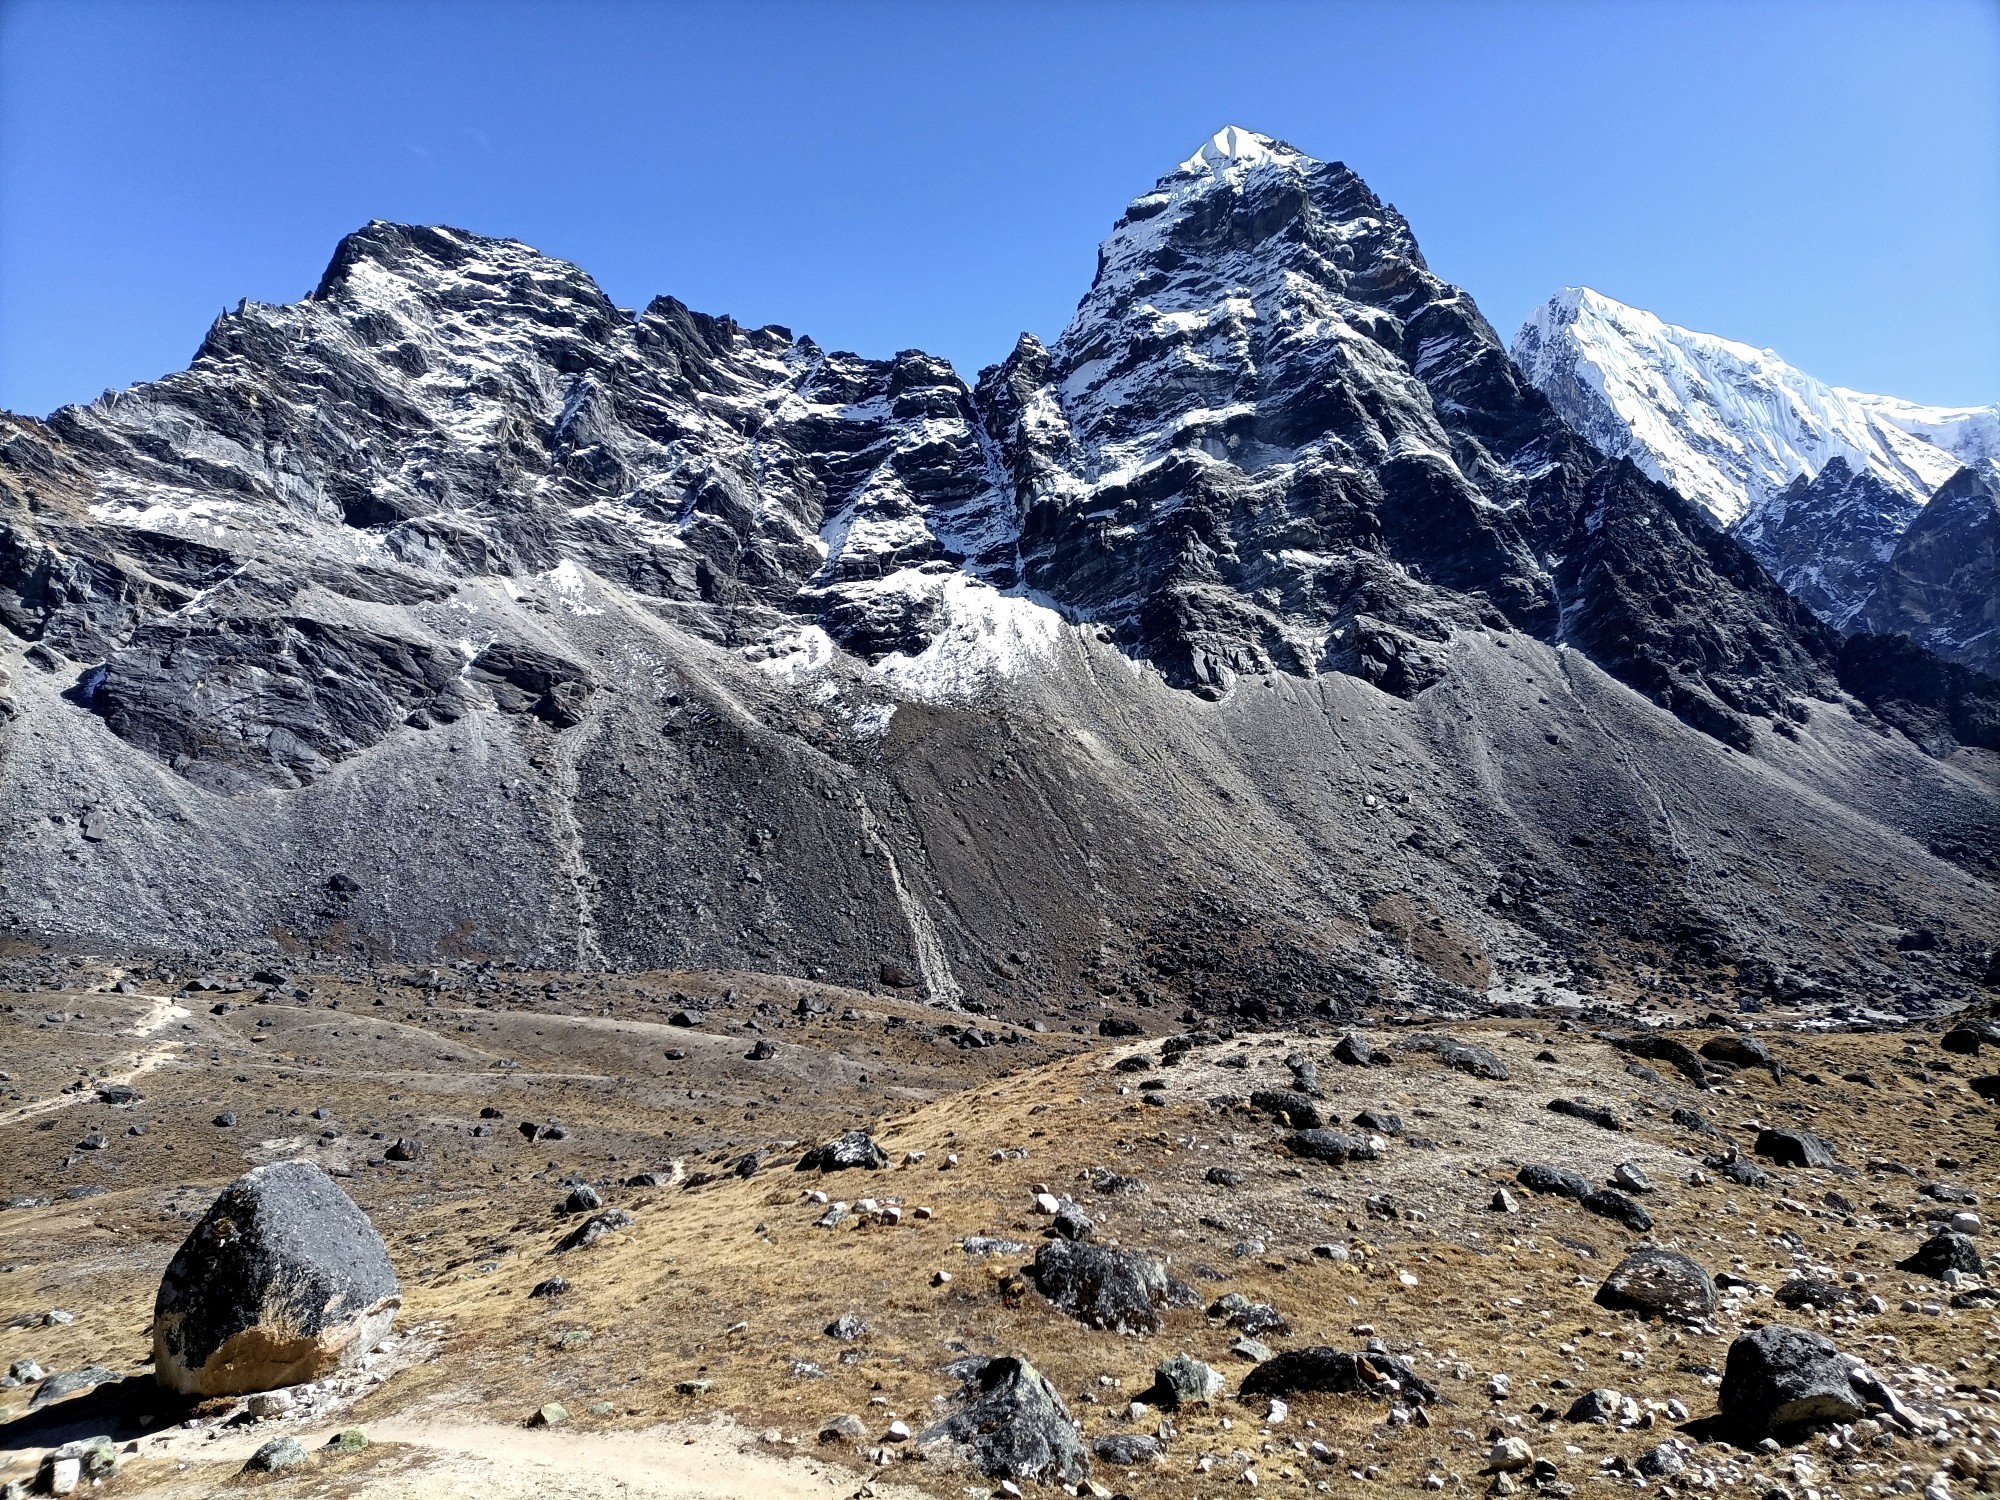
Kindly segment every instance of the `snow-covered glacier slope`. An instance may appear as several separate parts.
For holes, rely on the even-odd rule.
[[[1701,504],[1725,527],[1752,518],[1800,478],[1815,479],[1835,457],[1907,500],[1912,514],[1962,466],[2000,459],[2000,405],[1963,408],[1931,407],[1825,384],[1765,350],[1673,325],[1587,288],[1566,288],[1523,323],[1511,352],[1529,378],[1582,434],[1611,456],[1629,458],[1644,471]]]

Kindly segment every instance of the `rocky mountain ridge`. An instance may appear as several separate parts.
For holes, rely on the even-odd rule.
[[[939,1001],[1006,1005],[1029,995],[1273,1009],[1393,994],[1464,1006],[1587,989],[1608,954],[1678,978],[1747,964],[1751,991],[1909,983],[1911,1004],[1941,1003],[1980,966],[1995,857],[1987,755],[2000,736],[1991,684],[1840,640],[1683,498],[1581,440],[1519,372],[1468,296],[1429,273],[1406,222],[1345,167],[1230,128],[1126,209],[1072,325],[1050,346],[1029,338],[973,385],[919,351],[874,361],[660,300],[625,314],[577,268],[462,230],[374,224],[344,240],[313,296],[289,308],[247,303],[214,325],[188,372],[37,421],[9,418],[0,445],[0,621],[9,633],[0,798],[17,833],[0,879],[0,922],[23,936],[118,945],[539,957],[584,967],[693,962],[914,982]],[[1718,858],[1716,822],[1758,827],[1746,866]],[[1906,976],[1916,950],[1948,955],[1939,973]],[[1939,948],[1894,946],[1922,927]]]
[[[1936,494],[2000,486],[2000,407],[1938,408],[1826,385],[1765,351],[1680,327],[1587,289],[1570,287],[1552,298],[1519,329],[1511,349],[1528,378],[1578,432],[1607,454],[1625,458],[1695,502],[1757,557],[1774,578],[1835,629],[1909,634],[1919,645],[1992,676],[1997,665],[1984,617],[1993,591],[1991,564],[1976,562],[1952,585],[1937,560],[1914,561],[1940,549],[1923,538],[1932,527],[1953,527],[1950,551],[1974,559],[1993,557],[1997,536],[1980,506],[1957,503],[1918,533],[1910,554],[1898,561],[1899,544]]]

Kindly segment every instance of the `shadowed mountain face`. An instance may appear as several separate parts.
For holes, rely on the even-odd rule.
[[[739,966],[922,986],[937,1000],[1013,1006],[1195,1005],[1259,1014],[1394,995],[1443,1007],[1584,993],[1641,964],[1653,983],[1923,1008],[1962,990],[1995,913],[1991,683],[1892,652],[1860,659],[1681,497],[1579,439],[1520,375],[1468,296],[1430,275],[1404,221],[1346,169],[1232,128],[1127,208],[1069,329],[966,383],[923,353],[871,361],[657,300],[637,316],[614,308],[582,272],[511,241],[377,223],[346,239],[310,299],[225,315],[184,374],[0,431],[0,709],[1,923],[15,932],[95,945],[501,955],[584,966]],[[1921,926],[1939,939],[1918,966],[1895,941]]]

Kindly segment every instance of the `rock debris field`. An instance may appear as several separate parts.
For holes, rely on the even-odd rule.
[[[1253,1034],[1161,1024],[1138,1036],[1021,1029],[895,996],[747,973],[584,975],[489,966],[205,975],[13,959],[0,1013],[0,1482],[6,1495],[1133,1495],[1445,1493],[1951,1497],[2000,1490],[2000,1295],[1987,1281],[2000,1029],[1982,1018],[1894,1026],[1611,1009],[1444,1023],[1412,1015]]]

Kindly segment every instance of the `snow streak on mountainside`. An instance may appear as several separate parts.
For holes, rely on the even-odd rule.
[[[142,943],[275,943],[517,955],[576,963],[775,967],[862,982],[915,974],[937,999],[1005,992],[1035,955],[1040,983],[1097,983],[1144,953],[1176,1004],[1289,1006],[1358,987],[1477,992],[1504,956],[1642,949],[1686,962],[1816,963],[1821,891],[1893,871],[1876,915],[1969,930],[1990,901],[1991,793],[1944,757],[2000,742],[2000,705],[1969,675],[1899,641],[1854,652],[1685,499],[1579,438],[1519,372],[1469,296],[1429,272],[1407,223],[1348,169],[1232,126],[1128,205],[1068,329],[966,382],[920,350],[871,360],[657,299],[637,314],[614,307],[584,272],[517,243],[446,228],[372,223],[343,241],[314,294],[293,307],[246,304],[214,324],[188,371],[39,421],[0,424],[0,929]],[[1712,876],[1707,827],[1724,805],[1772,830],[1770,880]],[[1933,557],[1912,564],[1911,609],[1956,579]]]
[[[1514,340],[1513,355],[1531,380],[1581,433],[1609,455],[1630,458],[1643,470],[1703,506],[1724,527],[1753,517],[1799,478],[1812,479],[1837,457],[1854,473],[1872,475],[1915,511],[1961,466],[2000,459],[2000,407],[1937,408],[1828,385],[1786,364],[1775,353],[1676,326],[1588,289],[1570,288],[1556,295],[1525,322]]]

